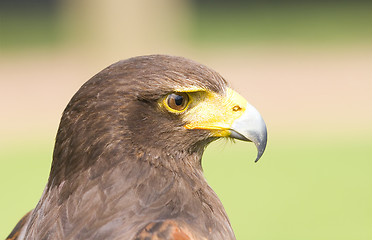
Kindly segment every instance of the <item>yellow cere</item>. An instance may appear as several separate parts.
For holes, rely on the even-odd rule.
[[[185,111],[183,118],[186,123],[185,128],[190,129],[203,129],[210,130],[213,136],[220,137],[230,136],[230,132],[229,130],[233,122],[240,117],[244,113],[247,103],[247,101],[240,95],[228,87],[225,95],[219,95],[213,92],[202,90],[204,91],[189,92],[190,100],[190,106]]]

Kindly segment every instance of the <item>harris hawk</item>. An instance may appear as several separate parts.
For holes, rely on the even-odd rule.
[[[84,84],[71,99],[63,113],[57,134],[49,179],[39,202],[17,225],[7,239],[123,239],[134,240],[230,240],[235,239],[228,217],[219,199],[204,178],[201,163],[202,154],[207,145],[218,138],[233,138],[252,142],[256,145],[258,152],[256,161],[260,158],[266,147],[267,135],[266,126],[258,111],[236,92],[229,88],[227,83],[221,75],[203,65],[181,57],[161,55],[152,55],[133,58],[115,63],[101,71]]]

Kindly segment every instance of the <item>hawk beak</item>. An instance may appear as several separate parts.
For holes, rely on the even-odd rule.
[[[251,142],[255,143],[258,152],[256,162],[260,159],[265,150],[267,139],[267,132],[265,123],[258,111],[236,92],[229,88],[228,88],[225,95],[222,96],[211,92],[205,94],[208,96],[198,103],[185,114],[184,119],[187,123],[185,126],[186,129],[200,129],[209,130],[212,137],[229,137]]]
[[[245,109],[245,111],[242,116],[241,116],[233,122],[231,126],[230,131],[231,132],[230,137],[241,140],[245,141],[249,141],[253,142],[256,146],[258,153],[255,162],[259,160],[263,154],[265,150],[267,142],[267,130],[266,125],[263,119],[258,111],[251,105],[248,102]]]

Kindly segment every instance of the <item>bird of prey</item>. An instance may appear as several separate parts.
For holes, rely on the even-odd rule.
[[[150,240],[230,240],[235,239],[228,217],[221,202],[204,178],[201,163],[203,151],[210,142],[220,138],[232,138],[253,142],[258,150],[257,161],[261,156],[266,148],[267,135],[266,126],[258,111],[241,96],[230,88],[224,78],[216,72],[196,62],[180,57],[161,55],[148,55],[120,61],[106,68],[94,76],[79,89],[68,104],[63,113],[57,134],[49,179],[38,204],[15,227],[7,239],[101,239]]]

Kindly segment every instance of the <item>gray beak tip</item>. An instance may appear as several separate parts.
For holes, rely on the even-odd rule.
[[[255,162],[259,162],[258,161],[262,156],[266,148],[267,142],[267,132],[265,127],[265,131],[261,140],[262,141],[259,141],[255,144],[258,152],[257,151],[257,156]]]
[[[246,110],[242,116],[234,121],[231,128],[231,137],[245,141],[250,141],[255,143],[258,152],[255,161],[256,162],[261,158],[265,150],[267,142],[267,130],[266,125],[264,121],[258,111],[251,105],[247,104]]]

